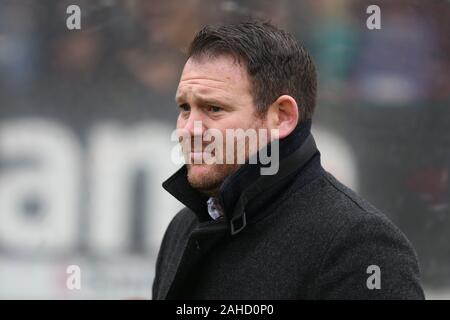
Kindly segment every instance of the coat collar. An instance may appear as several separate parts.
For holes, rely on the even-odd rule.
[[[245,163],[235,172],[226,179],[220,189],[220,193],[219,197],[225,210],[225,215],[228,221],[232,221],[231,226],[233,234],[233,221],[238,215],[241,219],[243,214],[244,219],[243,223],[245,227],[245,207],[252,202],[251,195],[256,195],[257,193],[264,192],[264,197],[255,197],[259,200],[253,202],[258,204],[253,206],[253,211],[257,211],[271,201],[273,194],[282,187],[282,182],[287,180],[285,175],[291,175],[294,171],[298,171],[310,158],[318,153],[313,139],[310,133],[311,125],[311,121],[307,120],[299,126],[287,137],[279,141],[279,169],[278,173],[272,176],[260,176],[260,169],[263,164],[258,163],[254,164]],[[187,179],[187,167],[184,165],[162,184],[163,188],[195,213],[199,221],[202,222],[211,220],[207,210],[207,201],[209,197],[193,188],[189,183]]]

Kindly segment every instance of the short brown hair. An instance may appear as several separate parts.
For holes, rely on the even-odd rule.
[[[311,57],[303,45],[299,44],[291,34],[279,29],[267,22],[256,22],[252,21],[229,25],[207,26],[198,32],[191,44],[188,53],[189,57],[198,58],[205,56],[213,57],[225,54],[229,54],[240,60],[244,61],[248,73],[252,82],[252,93],[259,112],[265,114],[269,106],[280,96],[284,94],[292,96],[297,102],[302,113],[302,120],[311,119],[315,108],[317,84],[317,77],[315,67]]]

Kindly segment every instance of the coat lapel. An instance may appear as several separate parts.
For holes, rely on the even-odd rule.
[[[162,294],[164,299],[179,299],[183,294],[184,285],[190,276],[192,277],[196,266],[216,245],[220,241],[226,241],[226,238],[229,237],[229,228],[225,219],[217,221],[210,221],[199,224],[191,233],[188,239],[184,250],[178,261],[178,265],[172,279],[171,283],[166,292]]]

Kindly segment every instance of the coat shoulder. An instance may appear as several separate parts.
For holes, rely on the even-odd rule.
[[[332,175],[325,171],[319,178],[304,187],[289,194],[289,198],[286,199],[293,212],[299,219],[298,223],[305,224],[305,219],[312,225],[322,228],[325,233],[330,234],[341,229],[344,230],[356,224],[367,222],[375,223],[383,225],[390,231],[394,233],[402,233],[390,220],[386,215],[368,201],[340,182]],[[304,214],[297,215],[300,211]]]
[[[341,183],[329,173],[325,172],[322,176],[309,185],[292,194],[291,205],[295,207],[294,217],[298,217],[297,226],[302,232],[302,237],[307,234],[308,240],[317,243],[316,249],[320,256],[317,260],[317,276],[314,285],[314,296],[320,299],[327,298],[334,299],[338,298],[361,299],[423,299],[424,295],[420,285],[420,272],[416,252],[407,238],[398,227],[393,224],[383,213],[363,198]],[[382,275],[382,290],[370,290],[368,286],[369,272],[372,268],[378,268]]]

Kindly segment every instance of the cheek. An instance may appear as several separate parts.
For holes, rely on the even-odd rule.
[[[234,115],[228,122],[228,128],[237,129],[243,129],[254,128],[257,123],[258,119],[252,113],[248,112],[239,112]]]

